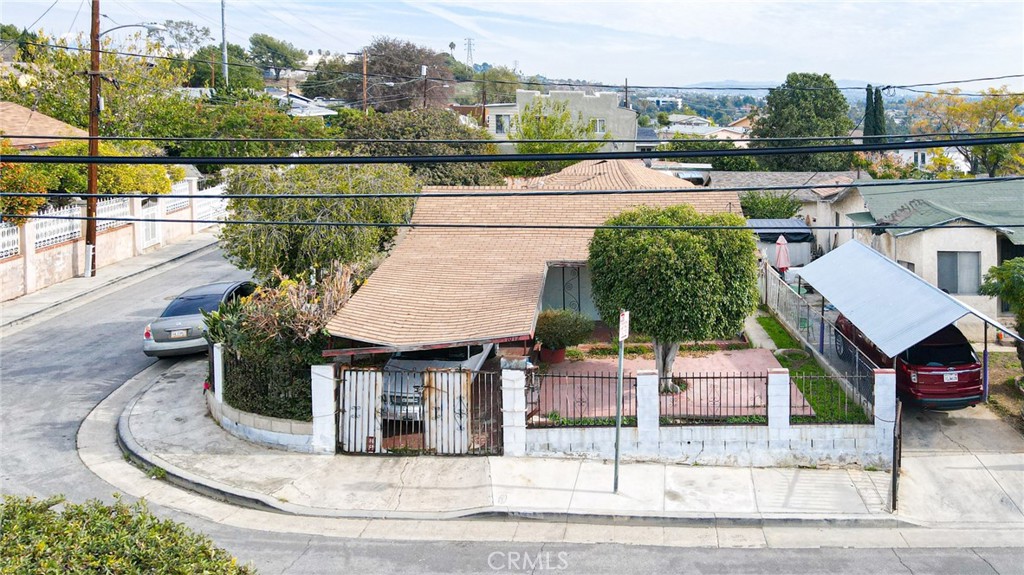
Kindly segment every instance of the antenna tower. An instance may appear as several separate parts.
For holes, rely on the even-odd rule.
[[[474,66],[473,61],[473,50],[474,38],[465,38],[466,46],[466,65],[471,68]]]

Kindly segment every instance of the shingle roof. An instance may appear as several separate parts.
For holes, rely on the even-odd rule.
[[[570,166],[559,172],[547,176],[514,180],[510,185],[519,188],[568,188],[584,190],[656,189],[671,189],[695,187],[692,183],[678,178],[664,171],[655,170],[645,167],[641,161],[585,161]]]
[[[734,192],[683,191],[676,193],[627,194],[594,196],[466,197],[430,197],[440,192],[461,191],[469,192],[508,191],[510,187],[435,187],[422,190],[409,232],[336,317],[327,324],[332,335],[375,344],[403,347],[531,336],[534,327],[548,262],[586,261],[592,229],[502,229],[414,227],[425,224],[599,225],[622,210],[641,205],[666,206],[687,203],[704,213],[739,211],[738,197]],[[680,180],[644,168],[640,162],[618,161],[610,162],[588,162],[568,168],[563,175],[605,174],[570,186],[543,189],[590,190],[596,181],[606,182],[608,189],[681,189]]]
[[[910,185],[894,180],[891,185],[858,188],[875,222],[895,224],[902,226],[929,226],[961,219],[987,225],[1018,224],[1024,221],[1024,186],[1015,181],[991,181],[983,179],[939,181],[926,185]],[[1017,228],[1008,228],[1002,232],[1013,244],[1024,245],[1024,230]],[[898,235],[913,233],[919,230],[902,229],[893,231]]]
[[[749,187],[754,188],[761,187],[819,185],[826,184],[850,184],[857,180],[871,179],[868,175],[854,171],[828,172],[756,172],[712,171],[710,186],[715,187]],[[829,188],[801,189],[791,190],[795,197],[803,202],[814,202],[832,197],[843,189],[831,187]]]
[[[40,136],[35,138],[19,138],[10,142],[16,149],[27,150],[48,148],[62,141],[59,136],[87,136],[88,132],[41,113],[11,102],[0,102],[0,133],[22,135]]]

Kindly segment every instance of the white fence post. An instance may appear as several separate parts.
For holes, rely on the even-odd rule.
[[[894,369],[874,369],[874,423],[877,449],[879,450],[879,459],[892,465],[893,438],[896,414],[896,378]]]
[[[223,347],[221,343],[215,343],[213,346],[213,376],[214,396],[218,404],[223,404],[224,369],[223,354]]]
[[[790,410],[791,398],[789,370],[782,368],[773,368],[768,371],[767,393],[768,403],[767,409],[769,429],[785,430],[790,428]]]
[[[37,279],[36,268],[36,221],[29,219],[21,226],[19,240],[21,253],[23,260],[23,294],[32,293],[36,288]]]
[[[660,410],[659,379],[657,370],[638,370],[636,380],[636,405],[638,440],[638,449],[640,455],[658,455],[660,444]]]
[[[504,456],[524,456],[526,452],[526,419],[525,372],[521,370],[509,369],[502,369],[502,403]]]
[[[312,452],[320,454],[334,454],[337,447],[336,431],[337,421],[335,366],[329,364],[311,366],[312,417],[313,421]]]

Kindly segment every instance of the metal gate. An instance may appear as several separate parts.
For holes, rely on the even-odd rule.
[[[389,454],[418,453],[453,455],[471,454],[488,455],[501,453],[502,447],[500,374],[454,370],[430,370],[425,372],[385,371],[374,369],[352,369],[342,366],[339,370],[337,397],[338,413],[338,446],[342,453]]]
[[[893,431],[893,452],[891,478],[891,492],[890,494],[891,506],[890,512],[896,513],[898,502],[898,496],[899,478],[901,466],[902,446],[902,403],[898,398],[896,402],[895,419]]]

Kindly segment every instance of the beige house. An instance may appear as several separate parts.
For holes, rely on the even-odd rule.
[[[736,193],[704,190],[668,174],[647,168],[638,160],[584,161],[551,176],[519,182],[516,187],[426,187],[418,199],[409,232],[327,327],[332,335],[354,342],[394,349],[408,349],[529,340],[532,336],[538,312],[550,308],[576,309],[596,319],[586,262],[592,227],[625,210],[642,205],[661,207],[688,203],[701,213],[739,211]],[[544,195],[539,191],[622,190],[652,190],[648,193],[593,195]],[[525,188],[538,190],[537,195],[491,196],[486,194]],[[466,197],[436,197],[440,192],[468,192]]]
[[[897,181],[875,181],[871,187],[855,185],[845,190],[843,197],[831,205],[836,218],[844,225],[859,226],[857,230],[844,230],[838,234],[839,246],[854,237],[877,250],[932,284],[991,317],[1009,320],[1009,311],[1006,305],[994,298],[977,294],[984,274],[991,268],[1009,259],[1024,256],[1024,205],[1024,188],[1017,182],[979,180],[931,181],[923,185]],[[984,336],[981,321],[968,318],[957,324],[969,339],[980,341]],[[989,340],[995,339],[995,333],[989,331]]]
[[[486,128],[495,140],[507,140],[518,115],[526,107],[539,98],[555,102],[568,102],[567,106],[574,118],[579,118],[594,125],[597,138],[609,137],[613,139],[635,140],[637,135],[637,112],[620,106],[621,98],[619,94],[612,92],[599,92],[591,94],[580,91],[555,91],[545,94],[531,90],[517,90],[516,103],[505,103],[487,104],[486,109]],[[635,143],[607,143],[598,151],[635,151]]]

